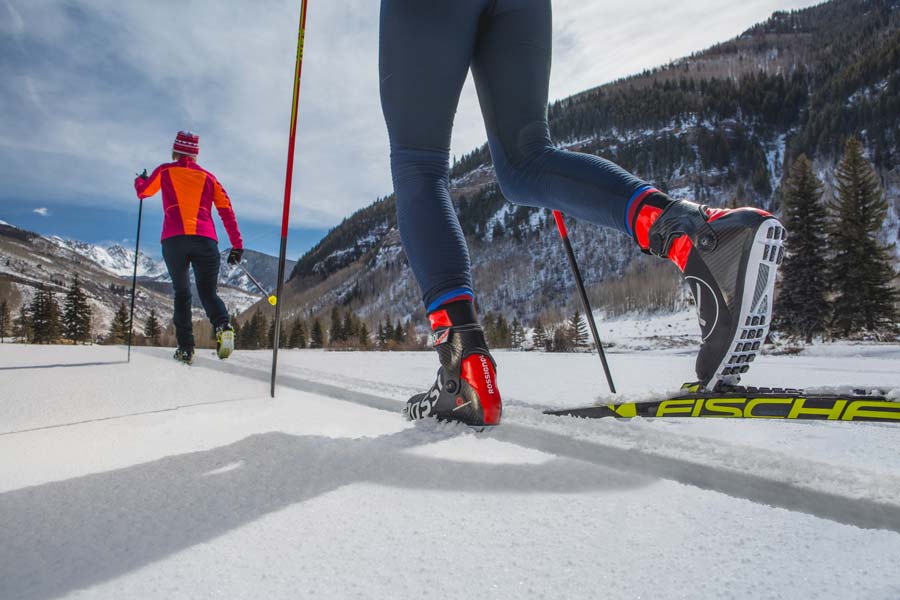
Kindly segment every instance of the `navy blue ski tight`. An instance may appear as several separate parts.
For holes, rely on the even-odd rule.
[[[595,156],[562,151],[552,147],[547,120],[548,85],[551,61],[551,0],[381,0],[380,62],[381,102],[390,138],[392,171],[402,243],[429,312],[448,299],[472,294],[471,266],[465,240],[449,194],[449,151],[453,121],[462,87],[470,66],[473,72],[495,170],[503,195],[516,204],[560,210],[567,215],[630,233],[626,217],[629,204],[651,186],[611,162]]]
[[[227,308],[217,294],[217,284],[220,266],[220,256],[216,240],[207,237],[195,235],[178,235],[162,240],[162,254],[172,281],[174,293],[174,321],[178,347],[184,349],[193,349],[195,345],[192,326],[192,304],[189,271],[192,266],[198,293],[203,307],[210,321],[215,328],[229,323]]]

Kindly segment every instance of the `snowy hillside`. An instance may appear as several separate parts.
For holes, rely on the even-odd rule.
[[[59,300],[71,283],[72,277],[78,274],[93,310],[93,328],[95,336],[105,333],[119,304],[130,301],[131,278],[134,266],[134,251],[117,245],[107,247],[55,237],[47,237],[6,224],[0,224],[0,282],[9,282],[15,291],[11,310],[16,311],[21,303],[29,303],[36,287],[43,286],[56,293]],[[136,328],[139,332],[152,309],[167,323],[172,310],[171,287],[164,263],[141,253],[139,264],[139,277],[135,316]],[[242,282],[232,273],[234,267],[223,267],[223,273],[231,274],[230,280],[242,283],[241,287],[230,287],[227,282],[221,284],[221,294],[231,312],[241,312],[259,300],[260,292],[248,281]],[[265,280],[273,269],[270,263],[277,262],[277,258],[249,251],[252,262],[248,268],[258,268]],[[204,318],[198,296],[194,292],[195,318]],[[274,285],[275,276],[268,280]]]
[[[893,600],[900,596],[900,462],[896,442],[900,427],[892,424],[710,420],[579,421],[540,415],[539,407],[588,403],[603,387],[594,356],[498,352],[500,382],[506,402],[503,425],[480,434],[459,426],[404,422],[398,413],[404,398],[433,379],[433,354],[281,351],[278,397],[268,398],[269,352],[238,353],[225,363],[202,354],[193,368],[175,364],[164,349],[139,349],[127,365],[122,347],[0,346],[0,414],[0,517],[5,529],[0,551],[0,598],[82,598],[474,598],[661,599],[794,598]],[[900,389],[900,347],[881,346],[881,356],[856,357],[852,348],[821,357],[762,357],[750,383],[781,385],[876,384]],[[634,398],[665,392],[691,372],[693,354],[679,351],[610,354],[620,388]]]
[[[244,269],[236,265],[230,265],[226,262],[228,251],[222,251],[222,262],[219,280],[221,284],[243,290],[252,294],[259,294],[258,288],[247,275],[244,270],[248,271],[268,290],[275,290],[277,282],[278,258],[270,255],[246,249],[243,255],[241,263]],[[292,260],[286,260],[285,267],[286,278],[296,263]]]
[[[900,124],[900,68],[894,58],[900,50],[900,0],[835,0],[797,11],[778,13],[733,39],[666,65],[553,102],[548,111],[551,133],[558,147],[610,158],[678,199],[690,199],[714,206],[753,205],[779,213],[781,198],[780,186],[787,167],[802,153],[809,155],[824,184],[826,202],[833,196],[833,172],[847,136],[860,136],[886,190],[890,208],[883,230],[885,242],[897,241],[900,230],[900,168],[897,131]],[[458,159],[452,167],[450,189],[470,249],[477,298],[482,311],[502,311],[528,321],[541,312],[572,310],[575,306],[565,255],[547,211],[507,204],[497,185],[486,145]],[[297,262],[285,300],[295,314],[326,313],[335,305],[348,306],[370,321],[388,315],[421,319],[421,298],[399,244],[393,196],[381,199],[347,218]],[[569,222],[572,240],[586,283],[602,296],[602,286],[634,264],[646,263],[627,236],[586,223]]]

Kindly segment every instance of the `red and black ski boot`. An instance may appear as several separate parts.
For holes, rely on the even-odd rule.
[[[407,403],[403,413],[409,420],[433,418],[443,421],[456,421],[477,427],[498,425],[501,419],[502,405],[496,377],[496,364],[488,349],[482,328],[474,321],[461,325],[454,325],[447,310],[442,309],[428,315],[432,325],[432,343],[439,356],[441,366],[438,370],[436,380],[429,391],[413,396]]]
[[[639,244],[643,228],[649,253],[672,260],[680,269],[694,297],[703,341],[696,362],[696,374],[701,384],[708,389],[737,384],[755,359],[767,335],[771,322],[776,272],[784,257],[783,245],[787,235],[783,225],[769,213],[755,208],[721,209],[680,201],[671,203],[663,209],[649,207],[644,223],[636,226]]]

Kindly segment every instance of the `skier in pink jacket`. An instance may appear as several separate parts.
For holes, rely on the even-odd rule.
[[[143,175],[135,178],[135,190],[140,201],[162,191],[164,219],[161,241],[163,254],[174,288],[174,320],[178,347],[175,353],[175,359],[190,364],[193,358],[195,344],[191,319],[191,296],[189,268],[193,268],[198,294],[207,315],[216,331],[217,351],[220,358],[227,358],[234,349],[234,334],[226,307],[216,292],[220,261],[217,236],[210,209],[215,206],[224,225],[232,246],[227,260],[229,264],[240,263],[243,251],[243,245],[236,218],[229,197],[215,176],[198,165],[196,159],[199,152],[199,136],[191,132],[179,131],[173,145],[172,162],[160,165],[149,176]]]

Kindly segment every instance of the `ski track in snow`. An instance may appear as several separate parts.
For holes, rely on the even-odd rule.
[[[491,437],[558,455],[657,477],[665,478],[766,504],[804,512],[858,527],[885,528],[900,532],[900,476],[857,467],[852,471],[838,471],[830,464],[760,448],[728,444],[696,436],[630,427],[615,420],[580,420],[546,416],[537,410],[512,406],[506,409],[502,426],[485,433]],[[339,399],[390,412],[399,412],[403,405],[391,399],[284,374],[279,379],[279,384],[296,390]],[[202,357],[197,365],[233,374],[235,366]],[[243,368],[239,372],[245,376],[268,382],[270,373],[262,370]],[[841,424],[851,428],[860,424]]]
[[[641,420],[580,420],[543,416],[539,407],[589,403],[602,378],[592,356],[499,353],[507,401],[503,426],[479,434],[459,425],[404,422],[397,414],[406,396],[431,380],[436,366],[432,354],[280,352],[278,398],[268,399],[269,352],[241,352],[223,363],[202,352],[192,369],[172,362],[167,349],[137,349],[128,365],[122,348],[0,346],[0,509],[5,538],[0,547],[0,598],[210,598],[214,597],[505,598],[900,598],[896,561],[900,543],[900,459],[896,451],[900,426],[871,424]],[[900,352],[886,347],[879,358],[848,359],[840,348],[812,358],[764,357],[768,376],[796,378],[796,385],[860,384],[859,378],[897,387],[893,369]],[[623,387],[661,395],[693,359],[684,352],[642,355],[640,370],[628,367],[637,355],[612,355]],[[856,379],[830,368],[843,361]],[[429,562],[460,568],[430,568]]]

